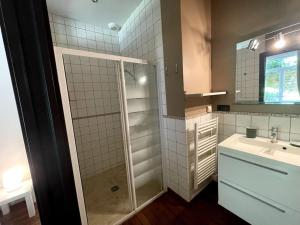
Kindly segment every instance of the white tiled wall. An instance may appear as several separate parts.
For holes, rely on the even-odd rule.
[[[120,50],[122,55],[136,58],[140,58],[144,59],[149,60],[151,64],[155,65],[157,74],[158,84],[160,112],[161,115],[167,115],[166,109],[164,71],[163,58],[162,26],[161,21],[160,0],[143,0],[140,4],[135,10],[123,26],[119,34],[120,46]]]
[[[167,138],[164,141],[164,143],[167,147],[167,161],[168,187],[170,188],[187,201],[191,201],[202,189],[208,183],[205,183],[196,190],[194,190],[193,182],[194,176],[192,167],[194,163],[194,129],[195,123],[200,123],[208,120],[212,118],[213,114],[204,114],[190,119],[184,118],[179,119],[171,118],[164,118],[165,130]]]
[[[188,154],[187,133],[185,119],[164,118],[164,122],[166,137],[163,141],[166,148],[166,152],[167,158],[166,162],[167,174],[167,183],[168,187],[174,191],[187,201],[191,200],[190,199],[189,184],[190,183],[189,179],[188,158]]]
[[[118,33],[110,30],[104,27],[95,26],[91,24],[87,24],[76,20],[49,13],[49,18],[53,44],[57,46],[70,48],[77,49],[87,50],[105,53],[112,54],[120,55],[120,47],[119,42]]]
[[[258,101],[259,95],[259,58],[261,53],[265,51],[265,35],[256,38],[260,41],[259,48],[255,51],[250,51],[249,49],[245,48],[238,49],[236,52],[236,88],[239,92],[236,93],[236,101]]]
[[[221,141],[225,139],[235,133],[245,134],[247,127],[257,128],[257,136],[265,137],[270,138],[270,131],[273,126],[279,129],[278,138],[279,140],[288,141],[300,141],[300,117],[297,115],[270,114],[248,113],[235,113],[219,112],[214,113],[219,116],[219,140]]]

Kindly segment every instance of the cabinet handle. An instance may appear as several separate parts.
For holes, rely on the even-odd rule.
[[[240,159],[240,158],[229,155],[228,154],[220,153],[220,155],[231,158],[237,160],[244,162],[248,164],[249,164],[259,167],[279,173],[284,175],[288,175],[288,172],[283,171],[269,167],[262,165],[252,162],[242,159]]]
[[[178,64],[175,64],[175,72],[178,73]]]
[[[228,182],[221,181],[219,181],[223,184],[244,194],[250,197],[267,205],[283,213],[287,213],[286,212],[285,210],[273,205],[273,204],[270,203],[258,198],[258,197],[255,196],[232,185],[227,183]]]

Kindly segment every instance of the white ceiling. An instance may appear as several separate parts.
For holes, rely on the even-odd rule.
[[[122,26],[126,21],[134,10],[140,3],[143,0],[100,0],[96,3],[93,3],[92,0],[47,0],[48,10],[53,13],[58,15],[67,17],[75,19],[87,23],[100,26],[107,26],[107,23],[114,22]]]

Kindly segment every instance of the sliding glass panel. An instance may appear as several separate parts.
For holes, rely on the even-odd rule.
[[[154,66],[148,65],[128,63],[124,62],[124,68],[126,92],[129,124],[130,128],[130,137],[133,166],[134,182],[137,204],[139,206],[154,197],[162,191],[162,169],[160,141],[159,121],[157,87],[155,68]]]
[[[127,178],[127,173],[123,143],[119,97],[118,93],[117,74],[115,62],[107,60],[76,56],[64,55],[63,57],[67,81],[67,87],[69,96],[72,120],[73,124],[79,165],[86,211],[89,225],[105,225],[112,224],[124,217],[131,211],[131,206]]]

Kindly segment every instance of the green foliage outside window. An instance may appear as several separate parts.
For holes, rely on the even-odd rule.
[[[267,57],[266,59],[265,72],[264,102],[271,103],[281,102],[283,103],[296,102],[300,102],[300,99],[298,87],[298,55],[297,51],[289,52]]]

